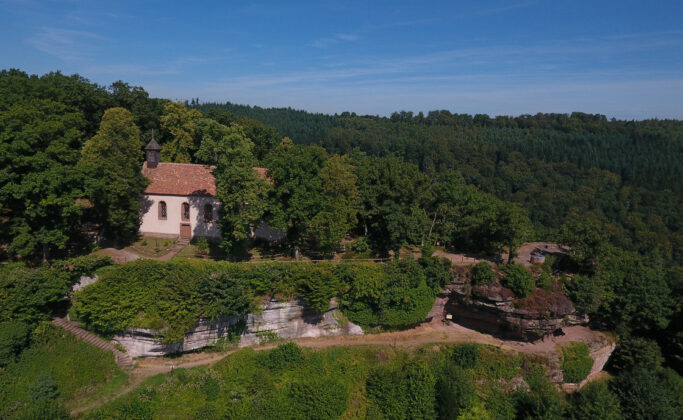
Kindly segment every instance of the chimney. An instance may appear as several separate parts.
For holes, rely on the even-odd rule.
[[[152,132],[152,138],[145,148],[146,154],[147,168],[156,168],[158,163],[160,162],[160,154],[161,148],[154,138],[154,132]]]

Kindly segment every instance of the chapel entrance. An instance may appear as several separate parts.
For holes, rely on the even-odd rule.
[[[180,238],[183,239],[190,239],[191,237],[191,228],[190,224],[181,224],[180,227]]]

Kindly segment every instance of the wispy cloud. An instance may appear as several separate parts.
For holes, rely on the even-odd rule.
[[[314,40],[310,45],[317,48],[325,48],[333,44],[341,42],[351,42],[359,40],[360,36],[356,34],[348,33],[342,33],[329,37],[325,37]]]
[[[66,29],[51,27],[43,27],[39,32],[29,38],[27,42],[32,46],[40,51],[66,61],[75,61],[84,59],[90,53],[98,49],[103,42],[107,42],[106,38],[96,33],[87,31]]]

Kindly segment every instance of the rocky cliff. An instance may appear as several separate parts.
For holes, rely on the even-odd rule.
[[[447,312],[453,315],[456,322],[474,329],[504,338],[530,340],[534,340],[551,333],[561,328],[574,325],[587,324],[589,320],[586,315],[578,314],[570,301],[561,292],[536,289],[531,296],[523,299],[516,299],[512,292],[496,283],[488,285],[478,285],[472,286],[464,279],[459,279],[450,285],[450,297],[446,307]]]
[[[240,347],[256,344],[267,339],[277,337],[283,339],[334,336],[342,334],[362,334],[362,328],[347,321],[342,321],[335,300],[331,302],[330,309],[321,315],[309,308],[301,301],[280,301],[272,300],[263,305],[259,313],[242,316],[228,316],[213,320],[201,319],[186,333],[183,341],[178,343],[163,344],[163,331],[143,329],[131,329],[114,337],[114,341],[120,343],[132,357],[160,356],[173,353],[190,351],[211,345],[222,339],[227,339],[230,334],[238,335]]]

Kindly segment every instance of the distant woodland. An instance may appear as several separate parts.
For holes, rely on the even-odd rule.
[[[569,255],[550,262],[548,272],[579,311],[590,315],[594,327],[614,332],[621,339],[610,366],[616,379],[572,398],[577,408],[551,407],[558,394],[549,388],[515,402],[518,418],[681,418],[683,339],[681,311],[683,219],[683,120],[621,121],[584,113],[523,115],[518,117],[456,114],[444,110],[425,113],[397,112],[388,117],[316,114],[285,108],[265,108],[151,98],[144,88],[118,81],[106,87],[57,72],[37,77],[18,70],[2,70],[0,80],[0,385],[19,364],[19,356],[39,323],[48,320],[76,278],[101,266],[83,256],[103,242],[123,246],[137,239],[141,196],[148,182],[140,173],[144,146],[153,136],[160,144],[162,161],[215,165],[216,198],[223,204],[217,219],[223,237],[220,246],[229,260],[238,261],[250,245],[249,229],[263,221],[285,233],[280,250],[321,260],[333,256],[344,242],[348,254],[360,258],[396,258],[405,246],[419,247],[429,255],[436,245],[450,251],[476,254],[503,263],[522,243],[537,240],[558,242],[572,247]],[[370,264],[353,273],[326,271],[326,263],[303,265],[286,289],[324,306],[342,290],[355,295],[348,302],[349,314],[368,326],[383,324],[377,313],[392,314],[395,328],[422,318],[440,287],[447,282],[450,268],[429,257],[416,262],[398,260],[381,269]],[[116,273],[137,269],[140,290],[147,290],[147,278],[167,269],[194,279],[191,264],[159,265],[140,263],[125,266]],[[243,271],[248,286],[258,291],[277,278],[282,267],[267,264],[256,280]],[[207,295],[253,297],[212,276],[205,285]],[[372,379],[380,388],[398,382],[388,372]],[[410,299],[421,304],[414,314],[401,312]],[[112,295],[93,288],[91,299],[97,303]],[[260,179],[253,167],[267,167],[267,180]],[[102,332],[111,333],[121,325],[102,324]],[[390,407],[378,399],[376,404],[390,418]],[[0,404],[11,399],[0,387]],[[609,416],[611,406],[621,407],[622,413]],[[229,297],[225,307],[238,312],[233,301]],[[94,320],[107,317],[95,311],[88,315]],[[199,315],[207,312],[205,307],[190,308]],[[376,398],[392,394],[377,391]]]

